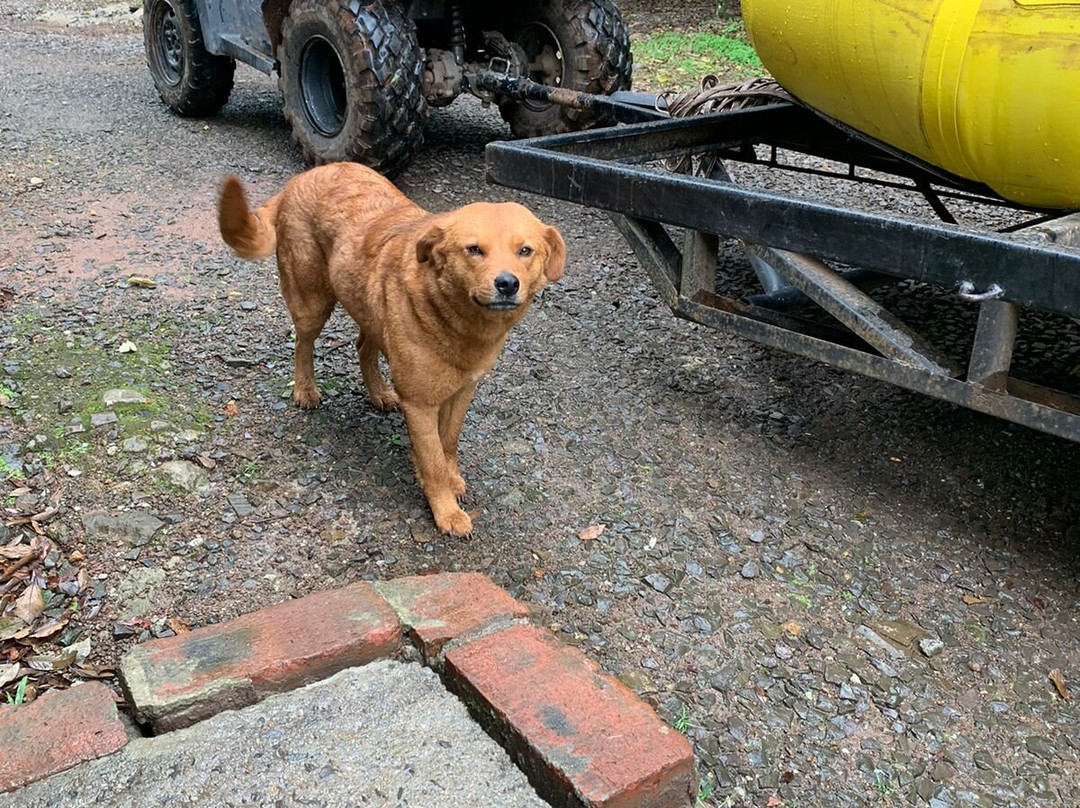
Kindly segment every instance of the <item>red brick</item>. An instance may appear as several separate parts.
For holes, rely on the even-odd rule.
[[[0,791],[10,791],[71,768],[77,764],[113,753],[124,746],[129,738],[119,717],[112,692],[101,683],[89,683],[62,690],[51,690],[29,704],[0,708]]]
[[[652,709],[619,681],[603,673],[578,650],[560,643],[549,633],[531,626],[514,626],[450,649],[446,655],[446,684],[461,697],[488,731],[500,740],[528,776],[541,796],[554,804],[595,808],[686,808],[697,791],[692,750],[686,738],[662,722]]]
[[[494,625],[527,617],[529,610],[481,573],[447,573],[437,575],[406,577],[375,585],[377,590],[397,612],[411,639],[429,663],[439,655],[447,642],[479,632]]]
[[[396,614],[367,582],[274,605],[236,619],[169,638],[150,641],[129,651],[121,661],[120,679],[136,718],[159,732],[193,724],[219,712],[252,704],[269,694],[286,691],[345,669],[397,654],[401,649],[401,631]]]

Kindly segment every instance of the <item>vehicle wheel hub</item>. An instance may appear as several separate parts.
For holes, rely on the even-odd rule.
[[[299,82],[305,115],[312,126],[323,136],[334,137],[342,131],[347,113],[347,93],[345,73],[341,60],[331,43],[323,37],[312,37],[304,46],[300,59]]]

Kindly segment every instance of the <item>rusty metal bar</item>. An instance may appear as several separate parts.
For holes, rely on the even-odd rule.
[[[990,300],[980,304],[979,317],[967,374],[967,381],[993,391],[1005,392],[1018,328],[1019,308],[1014,304],[996,300]]]
[[[782,277],[863,339],[886,357],[937,374],[957,377],[960,371],[952,360],[938,351],[905,323],[819,260],[792,252],[754,245],[747,245],[747,249],[772,266]]]
[[[641,168],[551,151],[544,147],[547,138],[535,141],[490,143],[487,149],[489,179],[501,184],[642,219],[661,220],[673,225],[729,236],[870,269],[903,278],[952,286],[960,280],[971,280],[977,288],[987,288],[996,283],[1005,289],[1005,299],[1028,307],[1080,318],[1080,252],[1060,248],[1036,246],[995,234],[874,214],[693,177],[661,174]],[[643,125],[653,135],[664,133],[667,122]]]
[[[1033,385],[1019,385],[1014,394],[1004,394],[940,374],[935,374],[879,356],[755,320],[700,302],[679,298],[675,314],[698,323],[739,335],[765,345],[822,362],[844,370],[888,382],[912,391],[1034,428],[1053,435],[1075,441],[1080,438],[1080,399]],[[1027,391],[1033,398],[1021,397],[1020,391]]]
[[[684,297],[693,298],[700,293],[716,293],[716,271],[718,260],[719,240],[714,234],[689,230],[685,231],[682,255],[680,292]]]
[[[486,70],[465,75],[468,89],[485,97],[494,94],[500,96],[543,103],[548,103],[590,112],[604,118],[622,123],[639,123],[665,118],[667,113],[657,108],[656,100],[650,107],[641,102],[648,98],[644,96],[639,99],[626,95],[633,103],[616,100],[609,96],[586,93],[542,84],[525,77],[515,77]]]

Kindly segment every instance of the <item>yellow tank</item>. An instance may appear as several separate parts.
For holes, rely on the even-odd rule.
[[[764,65],[788,91],[820,112],[886,143],[958,175],[987,184],[1004,198],[1032,207],[1080,209],[1080,0],[741,0],[748,33]]]

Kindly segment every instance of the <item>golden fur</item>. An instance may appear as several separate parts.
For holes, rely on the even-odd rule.
[[[231,176],[225,179],[219,202],[219,224],[223,238],[241,258],[263,258],[276,250],[281,290],[296,328],[294,402],[304,409],[321,403],[313,368],[314,342],[338,302],[360,327],[356,342],[364,383],[376,408],[403,410],[410,437],[415,470],[440,532],[461,535],[472,533],[471,519],[457,504],[466,487],[458,469],[457,448],[461,427],[479,379],[491,370],[511,329],[523,316],[540,288],[562,276],[566,255],[562,235],[516,203],[475,203],[444,214],[432,214],[417,206],[381,175],[355,163],[340,163],[317,167],[291,179],[281,192],[252,213],[239,180]],[[394,386],[385,381],[377,363],[380,353],[387,358]]]

